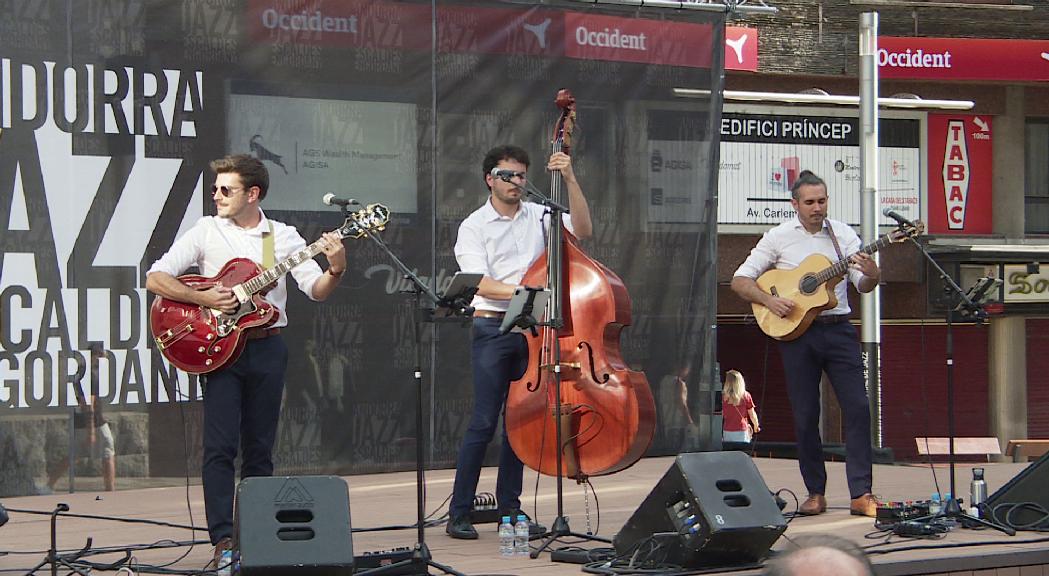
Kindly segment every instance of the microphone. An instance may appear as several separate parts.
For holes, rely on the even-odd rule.
[[[345,199],[336,197],[333,193],[328,193],[323,196],[322,201],[325,205],[332,206],[339,206],[344,207],[354,205],[359,205],[358,201],[354,199]]]
[[[892,219],[896,221],[898,225],[904,225],[914,227],[914,223],[901,215],[892,210],[888,208],[884,208],[882,212],[883,215]]]
[[[496,167],[491,170],[490,174],[493,178],[497,178],[502,180],[509,183],[515,174],[515,171],[504,169],[500,169]]]

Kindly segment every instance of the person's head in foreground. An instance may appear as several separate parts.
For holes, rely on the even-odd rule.
[[[781,554],[767,563],[763,572],[764,576],[873,576],[873,568],[865,553],[855,543],[840,537],[827,534],[811,534],[793,538],[791,546]]]

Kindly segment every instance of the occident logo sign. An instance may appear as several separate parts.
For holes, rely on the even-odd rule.
[[[265,28],[298,31],[325,32],[348,34],[358,34],[357,16],[341,17],[324,16],[320,9],[312,13],[304,11],[297,13],[287,13],[271,8],[262,11],[262,23]]]
[[[593,46],[605,48],[616,48],[641,51],[647,51],[645,33],[633,34],[622,33],[618,27],[610,31],[607,27],[599,32],[589,30],[584,26],[578,26],[575,31],[575,39],[578,44],[584,46]]]
[[[922,49],[913,50],[907,49],[901,52],[891,52],[886,49],[878,49],[878,62],[880,67],[903,68],[952,68],[950,50],[940,52],[927,52]]]
[[[710,67],[712,54],[713,28],[708,24],[704,24],[607,16],[596,14],[565,11],[563,15],[563,44],[565,57],[576,59],[615,61],[669,66]]]
[[[946,134],[946,144],[942,174],[946,206],[946,214],[949,229],[963,229],[965,224],[965,210],[970,178],[970,168],[965,137],[965,126],[963,120],[950,120],[948,124]]]

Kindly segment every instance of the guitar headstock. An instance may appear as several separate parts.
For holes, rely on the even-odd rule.
[[[344,238],[360,238],[371,232],[383,230],[389,222],[391,212],[388,207],[381,204],[370,204],[362,209],[349,213],[343,225],[336,231]]]
[[[923,234],[925,230],[925,224],[920,220],[915,220],[912,224],[902,223],[894,230],[886,234],[891,242],[901,242],[909,238],[914,239]]]

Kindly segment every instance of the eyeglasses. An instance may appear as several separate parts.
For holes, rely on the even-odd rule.
[[[220,186],[212,185],[210,188],[212,196],[217,192],[221,192],[224,197],[229,197],[233,193],[239,190],[243,190],[243,187],[238,187]]]

